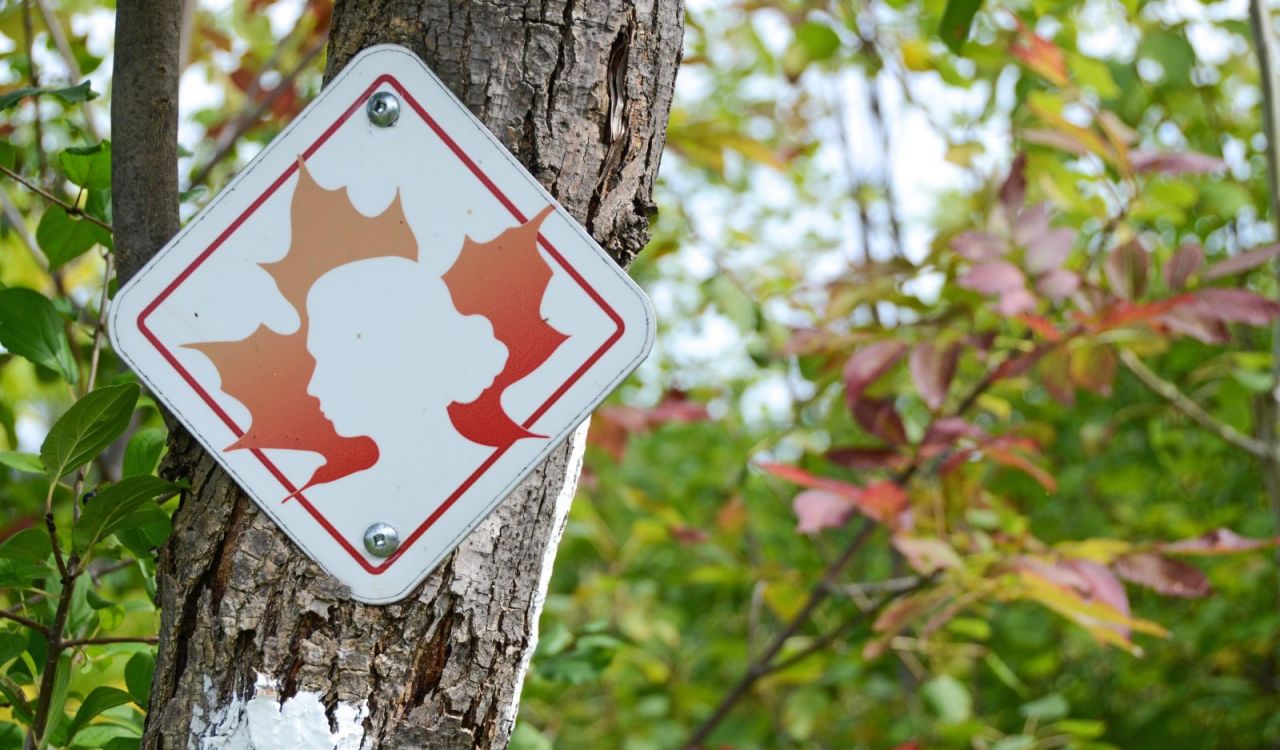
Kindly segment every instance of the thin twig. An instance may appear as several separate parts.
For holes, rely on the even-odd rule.
[[[26,617],[7,610],[0,609],[0,618],[10,620],[43,634],[47,633],[47,627],[36,621]]]
[[[40,86],[39,77],[33,53],[34,33],[31,12],[31,0],[23,0],[22,13],[22,21],[24,32],[25,53],[27,58],[28,76],[31,88],[39,90]],[[39,108],[39,97],[33,99],[33,122],[35,133],[35,142],[39,175],[42,181],[47,178],[47,158],[43,149],[43,128]]]
[[[33,258],[43,271],[49,271],[49,261],[42,251],[38,247],[38,243],[28,230],[23,216],[6,191],[0,189],[0,208],[21,241],[28,249]]]
[[[60,206],[70,215],[82,218],[110,232],[114,232],[112,226],[83,211],[80,207],[55,196],[9,168],[0,165],[0,173],[13,179],[48,201]]]
[[[222,137],[214,154],[192,179],[190,184],[192,187],[205,184],[212,170],[230,155],[240,138],[256,125],[261,117],[274,101],[287,90],[291,90],[296,79],[323,50],[327,42],[327,35],[321,37],[308,48],[301,59],[257,104],[253,109],[239,118],[229,134]]]
[[[1213,416],[1174,384],[1162,378],[1148,367],[1138,356],[1128,349],[1119,348],[1119,358],[1128,370],[1132,373],[1150,390],[1167,401],[1199,426],[1224,441],[1256,457],[1265,459],[1273,453],[1273,448],[1263,441],[1249,436]]]
[[[90,645],[99,645],[129,643],[149,644],[153,645],[159,642],[158,636],[123,636],[121,637],[101,637],[70,639],[62,641],[62,649],[66,649]]]
[[[811,615],[833,590],[832,586],[869,538],[877,526],[869,520],[864,520],[862,527],[833,562],[829,564],[819,582],[810,590],[808,598],[799,611],[771,641],[732,688],[727,693],[713,712],[694,732],[684,744],[686,750],[697,748],[720,723],[757,680],[769,673],[769,665],[788,640],[798,632],[808,621]]]

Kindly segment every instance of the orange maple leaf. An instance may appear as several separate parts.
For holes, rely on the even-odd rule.
[[[467,237],[456,262],[442,275],[455,307],[462,315],[481,315],[490,321],[496,339],[508,348],[508,358],[504,368],[489,387],[475,401],[450,403],[448,413],[456,430],[468,439],[482,445],[504,448],[520,439],[546,437],[531,432],[511,418],[502,407],[502,395],[508,387],[531,373],[548,360],[568,337],[548,324],[541,314],[541,304],[553,272],[537,249],[539,228],[553,208],[549,206],[524,224],[506,230],[489,242],[478,243]]]
[[[281,293],[299,315],[300,327],[292,334],[280,334],[262,325],[243,340],[186,344],[208,356],[221,376],[221,389],[249,409],[252,421],[243,435],[224,450],[286,449],[316,452],[325,460],[297,492],[371,468],[378,460],[379,448],[370,436],[339,436],[332,422],[322,413],[320,400],[307,392],[316,368],[316,360],[307,347],[308,316],[305,297],[319,277],[340,266],[375,257],[399,257],[416,261],[418,248],[397,195],[391,206],[378,216],[370,217],[357,212],[344,190],[326,190],[316,183],[300,157],[297,182],[290,205],[291,239],[288,251],[282,259],[261,265],[275,281]]]

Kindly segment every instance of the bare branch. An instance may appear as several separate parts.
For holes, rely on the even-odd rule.
[[[0,609],[0,619],[7,619],[46,635],[48,631],[47,627],[31,619],[8,610]]]
[[[129,643],[149,644],[154,645],[159,641],[158,636],[126,636],[122,637],[101,637],[74,639],[69,639],[61,642],[62,648],[66,649],[91,645],[99,645]]]

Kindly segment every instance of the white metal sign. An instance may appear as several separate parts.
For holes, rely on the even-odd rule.
[[[260,506],[310,555],[363,601],[382,604],[403,597],[638,365],[653,344],[653,312],[643,293],[409,50],[381,45],[359,55],[319,97],[115,297],[110,313],[110,333],[120,355]]]

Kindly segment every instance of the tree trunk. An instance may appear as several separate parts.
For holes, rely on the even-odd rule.
[[[187,435],[175,430],[165,473],[190,482],[159,565],[161,640],[144,747],[313,748],[493,748],[507,745],[558,539],[580,468],[584,428],[524,483],[406,600],[390,606],[367,606],[347,599],[341,586],[304,556]],[[647,241],[651,198],[681,48],[682,0],[548,0],[532,4],[510,0],[339,0],[334,10],[327,75],[330,79],[360,48],[388,41],[413,49],[623,266]]]

